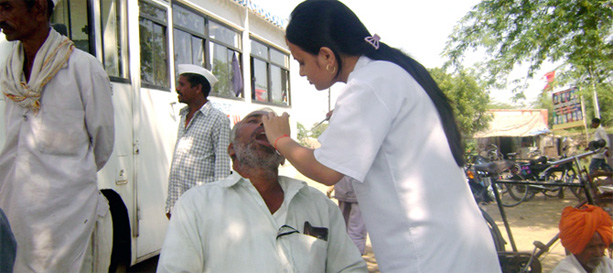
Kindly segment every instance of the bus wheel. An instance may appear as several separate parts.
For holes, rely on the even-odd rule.
[[[110,189],[101,190],[109,202],[110,211],[113,222],[113,246],[111,256],[111,260],[109,268],[109,272],[126,272],[131,263],[131,234],[127,209],[120,195],[116,192]]]

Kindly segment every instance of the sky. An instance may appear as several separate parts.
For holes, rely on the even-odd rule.
[[[441,55],[448,37],[452,33],[456,23],[476,5],[480,0],[431,0],[427,1],[403,0],[378,0],[374,1],[362,0],[340,0],[346,5],[357,15],[372,34],[377,34],[381,37],[381,41],[393,47],[401,49],[427,68],[441,67],[446,61]],[[305,78],[300,78],[296,69],[297,63],[292,59],[291,67],[292,73],[292,94],[295,108],[294,114],[303,124],[309,125],[324,118],[328,107],[328,94],[324,91],[318,91],[313,87],[309,85]],[[261,7],[282,18],[287,18],[295,6],[299,4],[302,0],[251,0]],[[539,75],[551,71],[552,67],[545,65],[541,73],[538,73],[530,83],[530,87],[524,92],[529,102],[535,99],[546,83]],[[512,93],[504,90],[495,90],[489,93],[494,101],[509,102]],[[299,108],[296,102],[304,102],[309,101],[308,111]],[[332,86],[332,102],[335,97],[335,90],[340,87]],[[514,76],[519,77],[522,72],[520,68]],[[475,62],[479,60],[478,56],[474,56],[471,62]]]

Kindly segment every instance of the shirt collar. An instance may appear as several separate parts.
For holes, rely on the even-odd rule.
[[[348,77],[348,82],[351,78],[355,71],[357,71],[362,68],[369,64],[369,63],[373,61],[373,60],[366,56],[362,55],[363,56],[360,56],[354,67],[354,68]]]
[[[211,112],[213,108],[212,103],[209,101],[207,101],[198,111],[205,115],[205,116]],[[185,115],[188,113],[189,109],[189,108],[187,105],[180,110],[180,115]]]
[[[284,176],[279,176],[278,180],[282,187],[287,200],[291,200],[297,193],[304,190],[308,190],[308,186],[306,182],[288,177]],[[220,182],[220,186],[228,188],[233,187],[236,185],[240,185],[244,183],[248,183],[251,187],[252,185],[249,179],[243,177],[239,174],[237,172],[233,172],[232,174],[222,181]]]

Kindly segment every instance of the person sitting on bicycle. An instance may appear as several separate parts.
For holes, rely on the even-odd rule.
[[[605,249],[609,247],[613,240],[613,222],[609,214],[599,207],[586,204],[579,208],[568,207],[564,208],[559,225],[559,237],[563,246],[572,253],[560,262],[551,273],[574,272],[580,273],[583,272],[593,273],[600,272],[613,272],[613,261],[608,257],[604,256]]]

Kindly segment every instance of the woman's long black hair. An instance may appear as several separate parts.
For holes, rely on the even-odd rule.
[[[422,87],[433,102],[441,119],[450,149],[458,166],[465,165],[464,153],[460,134],[455,119],[452,108],[446,95],[442,92],[426,69],[416,61],[399,50],[380,42],[378,50],[363,39],[371,35],[359,19],[348,7],[336,0],[307,0],[296,7],[291,14],[290,21],[286,29],[286,36],[289,42],[314,55],[318,54],[321,47],[328,47],[333,51],[339,66],[337,74],[343,69],[339,53],[350,56],[366,56],[374,60],[383,60],[397,64],[409,73]]]

